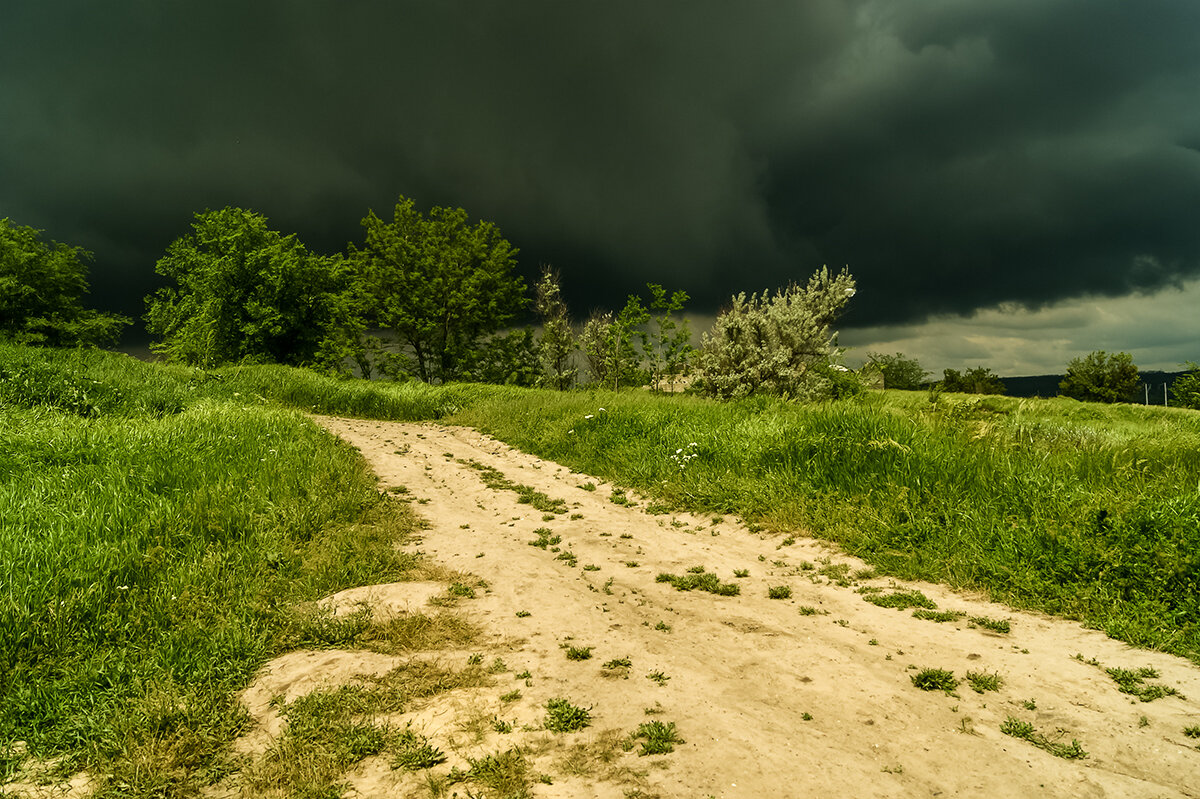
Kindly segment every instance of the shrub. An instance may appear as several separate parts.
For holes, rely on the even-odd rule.
[[[697,360],[698,371],[697,388],[705,394],[724,399],[737,398],[762,393],[805,399],[829,396],[833,390],[831,366],[840,352],[830,326],[855,292],[855,282],[847,270],[833,275],[824,267],[803,287],[794,284],[781,292],[733,296],[730,306],[719,315],[711,331],[705,335]]]

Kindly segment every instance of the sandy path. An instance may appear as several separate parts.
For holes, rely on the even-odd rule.
[[[1008,609],[930,585],[914,585],[944,608],[1011,621],[1011,634],[992,633],[963,622],[935,623],[867,603],[858,592],[816,574],[825,556],[858,570],[864,565],[806,538],[788,546],[749,532],[732,520],[649,514],[609,502],[610,487],[465,428],[324,418],[317,421],[361,450],[386,487],[403,484],[421,503],[413,507],[431,523],[421,547],[434,561],[483,577],[490,588],[461,607],[491,635],[487,658],[502,657],[512,672],[531,671],[531,686],[502,674],[495,687],[430,708],[412,719],[436,739],[463,712],[495,714],[518,723],[516,734],[489,733],[474,751],[497,751],[521,743],[554,784],[535,786],[536,797],[625,797],[637,785],[648,795],[703,797],[817,796],[880,797],[1171,797],[1200,795],[1200,740],[1185,737],[1183,727],[1200,724],[1200,670],[1183,659],[1132,648],[1073,623]],[[601,741],[606,729],[627,733],[651,718],[675,722],[685,743],[668,755],[640,758],[631,752],[599,770],[562,762],[571,744]],[[1106,666],[1156,668],[1161,682],[1184,695],[1143,703],[1120,692],[1103,670],[1072,658],[1077,652]],[[955,696],[918,690],[912,683],[913,667],[1000,673],[1005,683],[999,692],[975,693],[964,681]],[[476,460],[570,505],[570,512],[549,521],[510,491],[489,489],[465,460]],[[560,696],[592,709],[593,727],[564,737],[519,729],[540,724],[546,699]],[[1008,715],[1031,722],[1048,737],[1079,741],[1088,757],[1067,761],[999,731]],[[743,589],[737,597],[678,591],[654,577],[702,565]],[[403,796],[421,783],[368,760],[351,777],[361,796]],[[528,543],[538,527],[550,527],[579,561],[575,567]],[[600,665],[617,657],[633,661],[627,679],[604,679]],[[594,647],[591,660],[569,661],[561,648],[566,643]],[[309,657],[326,676],[337,674],[334,652]],[[298,680],[277,663],[271,692]],[[790,585],[791,599],[770,600],[767,588]],[[521,700],[505,705],[496,698],[517,686]],[[872,578],[856,585],[894,586],[889,579]],[[670,677],[663,686],[646,677],[651,671]],[[360,672],[364,655],[347,655],[356,665]],[[817,563],[817,570],[800,570],[801,561]],[[747,569],[750,576],[735,580],[734,569]],[[662,715],[644,715],[658,703]]]

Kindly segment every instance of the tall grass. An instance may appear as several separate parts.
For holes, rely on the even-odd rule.
[[[173,795],[203,784],[223,767],[224,747],[246,720],[232,697],[259,665],[294,640],[295,606],[348,586],[397,579],[414,565],[393,546],[414,524],[406,507],[387,504],[358,454],[295,411],[268,405],[231,388],[213,393],[192,372],[95,352],[57,352],[0,346],[0,675],[0,755],[19,739],[37,756],[66,755],[65,769],[87,764],[110,776],[105,792]],[[11,766],[8,754],[0,759],[0,774]]]

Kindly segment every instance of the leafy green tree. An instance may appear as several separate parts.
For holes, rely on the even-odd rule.
[[[427,217],[416,209],[412,200],[401,197],[395,207],[391,222],[382,221],[372,210],[363,221],[365,244],[352,255],[362,268],[373,303],[371,318],[382,327],[393,331],[404,349],[402,369],[426,382],[445,382],[463,377],[483,338],[500,329],[525,306],[524,281],[513,273],[516,252],[492,223],[481,221],[472,225],[465,210],[434,207]]]
[[[536,385],[543,374],[538,344],[530,327],[493,335],[481,343],[463,372],[463,378],[471,382],[488,383],[529,387]]]
[[[544,266],[541,278],[536,287],[535,307],[542,324],[542,333],[538,343],[539,353],[545,374],[543,382],[559,390],[566,390],[574,385],[579,370],[572,365],[572,356],[577,347],[566,304],[562,297],[560,276],[548,266]]]
[[[203,366],[243,361],[334,366],[357,351],[362,325],[353,266],[338,256],[312,255],[295,237],[270,229],[267,218],[251,210],[230,207],[196,213],[191,232],[172,242],[155,270],[172,282],[148,298],[147,329],[162,339],[151,346],[170,360]]]
[[[953,369],[944,369],[941,389],[945,391],[973,394],[1006,394],[1006,388],[1000,378],[987,368],[979,366],[961,373]]]
[[[720,398],[736,398],[762,393],[801,399],[812,399],[832,396],[836,389],[831,369],[841,352],[831,326],[855,292],[855,281],[846,269],[835,275],[823,267],[802,287],[794,284],[783,291],[748,297],[743,293],[732,298],[731,305],[718,316],[712,330],[705,334],[697,359],[698,375],[696,385],[703,393]]]
[[[1200,365],[1193,362],[1187,362],[1186,367],[1189,371],[1185,374],[1178,377],[1172,382],[1170,390],[1176,405],[1182,407],[1200,410]]]
[[[603,385],[611,385],[614,390],[622,386],[636,386],[645,384],[650,376],[643,366],[643,355],[649,348],[648,334],[640,328],[649,320],[649,314],[637,296],[629,294],[625,307],[615,316],[610,312],[596,313],[588,320],[580,336],[580,346],[583,350],[594,381]],[[641,345],[640,352],[635,342]]]
[[[682,312],[689,297],[685,291],[678,290],[668,296],[666,290],[659,284],[647,283],[651,298],[649,310],[661,312],[654,316],[653,344],[647,352],[647,359],[650,365],[651,383],[656,388],[661,388],[664,382],[672,391],[679,378],[687,374],[693,351],[689,325],[686,318],[676,319],[674,315]]]
[[[40,231],[30,227],[17,225],[5,218],[0,220],[0,335],[20,343],[54,346],[103,345],[115,343],[124,327],[132,321],[125,317],[85,308],[81,302],[89,289],[86,261],[92,257],[87,250],[52,241],[48,243],[41,240]]]
[[[1059,390],[1062,395],[1085,401],[1113,403],[1132,401],[1139,387],[1140,376],[1130,354],[1123,352],[1109,354],[1103,351],[1095,351],[1081,358],[1075,358],[1069,364],[1065,375],[1059,386]]]
[[[897,389],[908,390],[919,389],[931,373],[923,369],[918,360],[906,358],[902,353],[887,355],[876,353],[869,353],[868,357],[882,375],[885,389]]]

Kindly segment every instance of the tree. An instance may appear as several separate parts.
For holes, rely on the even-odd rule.
[[[1189,371],[1185,374],[1178,377],[1171,384],[1171,394],[1177,406],[1200,410],[1200,365],[1193,362],[1187,362],[1186,367]]]
[[[641,345],[641,353],[649,349],[648,336],[640,327],[648,321],[650,315],[636,295],[629,295],[625,307],[615,316],[610,312],[594,313],[585,325],[579,340],[595,382],[613,387],[642,385],[648,380],[648,374],[642,366],[642,356],[634,345],[636,339]]]
[[[124,327],[132,322],[126,317],[85,308],[82,302],[89,289],[86,262],[92,255],[84,249],[52,241],[48,243],[41,240],[39,230],[14,224],[6,217],[0,220],[0,335],[21,343],[53,346],[102,345],[115,343]]]
[[[463,378],[471,382],[490,383],[528,387],[536,385],[542,373],[538,347],[531,329],[527,327],[488,337],[473,354],[471,359],[464,369]]]
[[[894,355],[886,355],[875,353],[868,353],[869,361],[876,366],[883,377],[885,389],[894,389],[911,390],[920,388],[926,380],[930,373],[923,369],[918,360],[906,358],[901,352]]]
[[[535,308],[542,324],[542,332],[538,344],[538,350],[545,374],[543,382],[559,390],[566,390],[574,385],[578,371],[571,363],[571,357],[577,348],[566,305],[562,298],[560,276],[548,266],[543,266],[542,276],[536,288]]]
[[[1065,375],[1059,386],[1060,394],[1080,400],[1111,403],[1132,401],[1139,387],[1140,376],[1130,354],[1123,352],[1109,354],[1103,351],[1095,351],[1082,358],[1075,358],[1069,364]]]
[[[340,257],[311,254],[295,237],[270,229],[266,217],[251,210],[228,207],[196,213],[191,233],[174,240],[155,270],[173,283],[148,297],[147,330],[162,339],[151,347],[171,360],[205,367],[240,361],[261,361],[297,365],[338,366],[344,358],[357,353],[362,324],[353,266]]]
[[[672,391],[679,377],[686,375],[694,349],[691,345],[690,327],[686,318],[676,321],[673,314],[681,312],[689,298],[685,291],[677,290],[668,297],[666,290],[659,284],[647,283],[651,298],[649,310],[661,312],[653,318],[655,325],[653,346],[646,353],[650,365],[651,383],[657,390],[664,381]]]
[[[362,222],[366,238],[362,249],[351,253],[361,266],[373,299],[372,318],[382,327],[393,330],[405,350],[401,357],[403,371],[413,373],[426,382],[460,379],[484,337],[498,330],[525,306],[524,281],[513,273],[516,252],[492,223],[481,221],[472,226],[464,209],[434,207],[427,217],[415,209],[412,199],[399,198],[390,223],[384,222],[371,211]]]
[[[831,396],[834,391],[832,365],[841,353],[831,326],[855,292],[855,282],[846,269],[834,276],[824,266],[802,287],[794,284],[783,291],[747,297],[744,293],[734,296],[730,306],[719,315],[711,331],[705,334],[697,359],[698,373],[697,386],[703,393],[722,398],[735,398],[761,393],[805,399]]]
[[[965,375],[953,369],[945,369],[941,387],[943,391],[973,394],[1006,394],[1006,388],[1002,381],[988,368],[979,366],[965,371]]]

